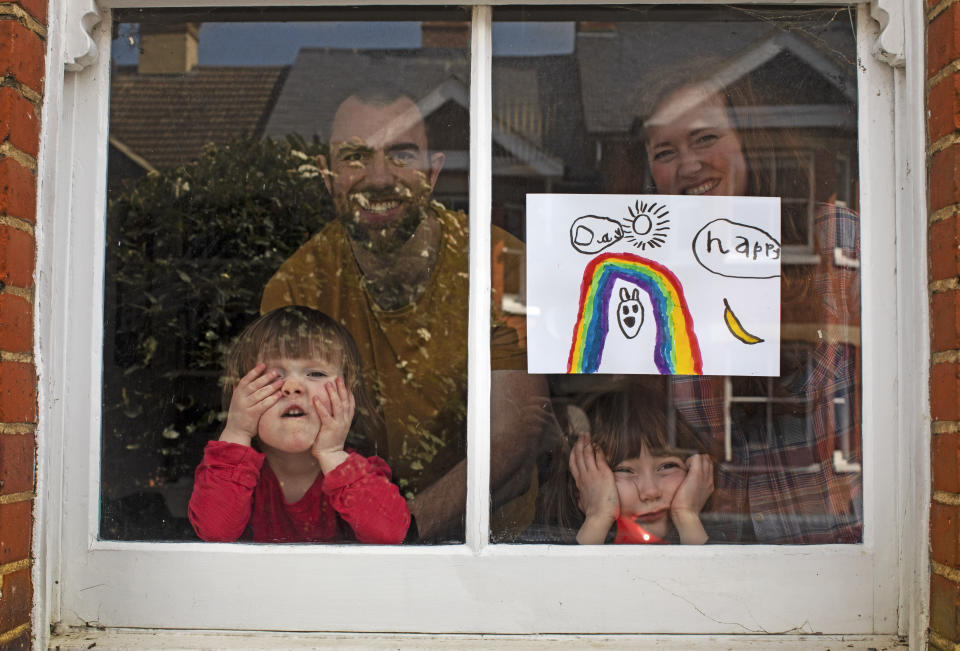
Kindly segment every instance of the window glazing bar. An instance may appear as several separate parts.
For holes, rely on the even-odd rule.
[[[492,142],[492,7],[475,5],[472,13],[471,38],[469,213],[470,227],[468,359],[468,405],[466,542],[474,551],[481,551],[489,542],[490,484],[490,332],[491,270]]]

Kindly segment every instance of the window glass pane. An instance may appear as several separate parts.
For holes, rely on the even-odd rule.
[[[589,542],[856,543],[862,538],[857,122],[854,15],[849,8],[637,7],[624,8],[496,8],[493,32],[493,234],[505,244],[494,253],[492,282],[500,315],[530,347],[545,328],[575,335],[575,322],[541,322],[547,301],[576,301],[589,290],[586,266],[601,253],[582,251],[583,282],[530,296],[526,254],[543,233],[528,228],[527,200],[535,194],[627,195],[632,210],[650,194],[776,197],[780,199],[779,271],[758,288],[779,284],[779,374],[748,372],[738,376],[625,375],[606,372],[602,361],[596,374],[533,375],[498,362],[496,337],[493,343],[492,540],[496,542]],[[655,262],[662,249],[645,239],[642,250],[615,221],[604,254],[627,252]],[[721,303],[709,323],[693,321],[692,329],[718,328],[737,336]],[[572,222],[586,213],[564,214],[566,200],[558,200],[556,216],[577,248]],[[653,335],[634,344],[637,356],[653,356]],[[602,304],[608,323],[618,322],[613,302]],[[622,336],[612,325],[601,337]],[[602,461],[589,442],[606,454]]]
[[[105,539],[168,540],[184,539],[376,543],[461,541],[464,536],[467,290],[468,240],[469,11],[437,7],[428,11],[347,9],[214,9],[115,12],[111,89],[100,534]]]

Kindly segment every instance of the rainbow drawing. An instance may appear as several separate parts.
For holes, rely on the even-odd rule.
[[[587,266],[583,275],[577,319],[567,365],[567,373],[595,373],[599,369],[609,326],[609,305],[616,280],[622,280],[637,286],[647,293],[652,303],[656,328],[655,365],[661,374],[702,375],[702,359],[691,316],[678,278],[667,268],[653,261],[628,253],[606,253],[594,258]]]

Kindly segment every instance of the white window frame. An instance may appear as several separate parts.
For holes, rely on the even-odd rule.
[[[859,545],[690,547],[600,546],[590,547],[490,545],[486,533],[489,509],[489,332],[491,180],[491,6],[474,6],[472,23],[470,195],[470,284],[467,535],[465,545],[438,547],[295,546],[242,544],[118,542],[97,540],[104,248],[109,92],[110,8],[197,5],[181,1],[75,0],[51,5],[38,228],[37,332],[41,401],[34,579],[38,589],[34,626],[42,646],[50,623],[165,629],[486,633],[810,634],[907,635],[920,642],[925,626],[929,414],[926,405],[928,346],[918,355],[916,338],[900,342],[896,332],[926,332],[923,112],[923,9],[897,0],[876,0],[857,11],[862,254],[864,539]],[[259,5],[315,4],[269,0]],[[226,0],[205,0],[207,6],[227,6]]]

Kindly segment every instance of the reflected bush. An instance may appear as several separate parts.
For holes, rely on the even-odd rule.
[[[250,139],[208,146],[196,163],[123,181],[110,189],[108,204],[105,299],[102,479],[105,504],[136,492],[155,490],[191,476],[206,441],[215,436],[220,428],[219,378],[224,350],[245,325],[258,315],[261,290],[279,265],[331,217],[331,205],[314,161],[323,146],[292,136],[283,142]]]

